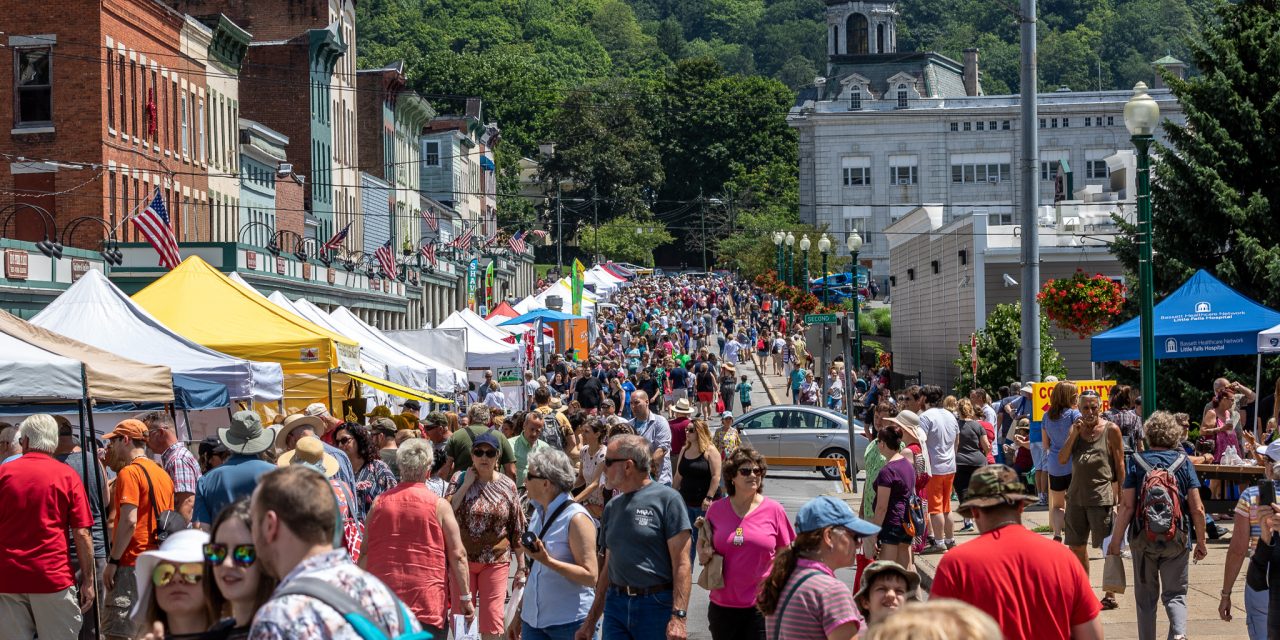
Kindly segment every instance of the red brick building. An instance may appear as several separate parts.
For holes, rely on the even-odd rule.
[[[207,136],[205,129],[206,68],[183,52],[181,36],[185,17],[157,0],[48,0],[36,3],[0,0],[0,15],[5,15],[4,36],[15,73],[0,75],[0,90],[13,98],[0,101],[0,117],[8,120],[11,132],[0,140],[0,207],[26,202],[49,210],[61,230],[81,215],[99,218],[113,228],[151,199],[158,188],[165,199],[179,241],[209,240]],[[96,249],[104,233],[100,224],[80,224],[67,244]],[[37,241],[42,234],[37,217],[24,208],[15,218],[16,237]],[[133,226],[124,223],[117,237],[125,242],[141,240]]]

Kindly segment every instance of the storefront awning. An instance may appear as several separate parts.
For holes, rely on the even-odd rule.
[[[345,369],[335,369],[354,380],[394,396],[409,399],[446,404],[450,404],[454,401],[428,393],[415,390],[381,378]]]

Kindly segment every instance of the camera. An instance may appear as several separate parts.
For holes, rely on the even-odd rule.
[[[525,531],[520,538],[521,545],[531,552],[533,552],[537,550],[536,544],[539,539],[536,533],[529,531]]]

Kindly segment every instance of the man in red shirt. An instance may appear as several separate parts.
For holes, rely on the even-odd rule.
[[[89,611],[95,598],[93,544],[89,529],[93,522],[82,482],[75,470],[50,456],[58,445],[58,425],[50,415],[38,414],[25,419],[18,429],[18,440],[24,452],[21,457],[0,467],[0,562],[0,623],[6,626],[4,636],[24,638],[38,637],[42,640],[76,639],[79,635],[83,612]],[[78,594],[70,565],[66,531],[73,531],[82,576]]]
[[[986,612],[998,622],[1007,640],[1094,640],[1104,637],[1098,616],[1101,608],[1082,566],[1067,547],[1050,541],[1022,526],[1021,517],[1025,505],[1037,502],[1037,497],[1024,495],[1024,486],[1014,469],[1004,465],[987,465],[972,475],[966,500],[958,509],[961,514],[972,518],[981,534],[978,538],[949,551],[938,565],[931,592],[931,598],[952,598],[966,602]]]

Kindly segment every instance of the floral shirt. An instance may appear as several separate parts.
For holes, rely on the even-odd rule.
[[[407,619],[401,615],[399,600],[392,591],[376,578],[352,564],[344,551],[335,550],[304,559],[279,583],[277,593],[296,579],[302,577],[318,579],[338,587],[359,602],[373,621],[385,626],[393,637],[420,631],[419,623],[408,615],[409,630],[402,627]],[[295,638],[357,640],[362,637],[336,610],[314,598],[303,595],[288,595],[279,597],[273,596],[255,615],[249,638],[253,640],[291,640]]]
[[[384,492],[394,487],[397,483],[395,476],[388,465],[380,459],[375,459],[366,463],[356,475],[356,486],[357,498],[361,506],[360,513],[367,515],[371,508],[375,499]]]
[[[514,481],[504,474],[498,472],[490,482],[475,481],[468,489],[459,508],[455,510],[464,545],[470,562],[483,563],[507,563],[509,550],[516,545],[525,528],[525,518]],[[449,492],[450,497],[458,491],[465,477],[463,473],[458,473]]]
[[[713,437],[713,443],[721,455],[721,460],[728,460],[729,457],[740,448],[741,444],[739,432],[737,428],[731,426],[729,427],[721,427]]]

